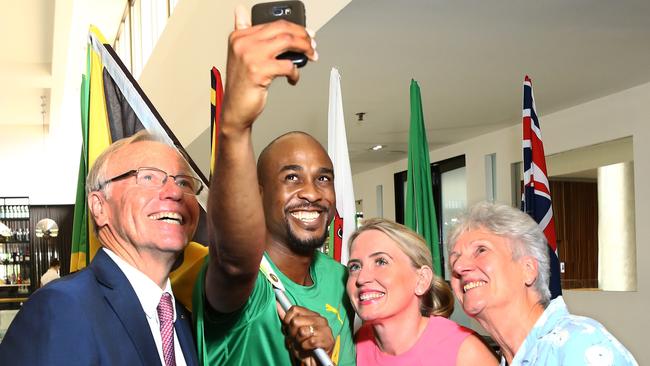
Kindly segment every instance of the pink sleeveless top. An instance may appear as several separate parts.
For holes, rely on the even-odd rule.
[[[415,366],[435,365],[439,366],[456,365],[458,350],[465,338],[474,332],[446,318],[435,316],[429,318],[429,323],[418,341],[406,352],[395,356],[383,353],[376,344],[371,326],[364,326],[357,331],[356,340],[357,366],[373,365],[398,366],[404,365]]]

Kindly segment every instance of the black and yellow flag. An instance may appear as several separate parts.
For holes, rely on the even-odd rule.
[[[85,180],[88,172],[98,155],[114,141],[132,135],[142,129],[159,136],[171,146],[177,148],[187,161],[195,176],[202,180],[207,187],[209,182],[189,156],[135,80],[97,28],[91,26],[88,40],[87,63],[86,74],[82,76],[81,103],[83,144],[81,153],[75,210],[70,272],[74,272],[86,267],[100,246],[92,230],[92,218],[88,215],[85,190]],[[183,261],[172,275],[172,284],[177,297],[190,309],[193,283],[203,258],[207,253],[207,232],[205,223],[208,189],[204,189],[197,198],[202,209],[199,227],[193,240],[185,251]]]

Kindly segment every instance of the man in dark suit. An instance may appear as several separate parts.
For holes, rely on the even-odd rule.
[[[86,184],[89,212],[95,222],[95,231],[102,246],[86,269],[53,282],[33,294],[16,316],[0,346],[0,365],[198,365],[187,311],[174,299],[168,273],[196,230],[199,216],[199,208],[196,196],[202,188],[202,183],[192,176],[186,162],[177,151],[143,132],[116,142],[98,157],[88,176]]]

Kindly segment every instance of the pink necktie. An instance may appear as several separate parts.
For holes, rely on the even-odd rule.
[[[165,366],[175,366],[174,337],[173,308],[170,294],[165,292],[161,298],[157,310],[160,323],[160,329],[162,341],[163,354],[165,362]]]

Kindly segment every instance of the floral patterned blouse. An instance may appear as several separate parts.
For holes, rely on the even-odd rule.
[[[570,314],[561,296],[552,301],[535,324],[517,352],[510,366],[575,365],[605,366],[614,365],[618,366],[631,365],[639,366],[637,362],[628,350],[596,320],[589,318]],[[506,366],[505,357],[501,359],[501,365]]]

